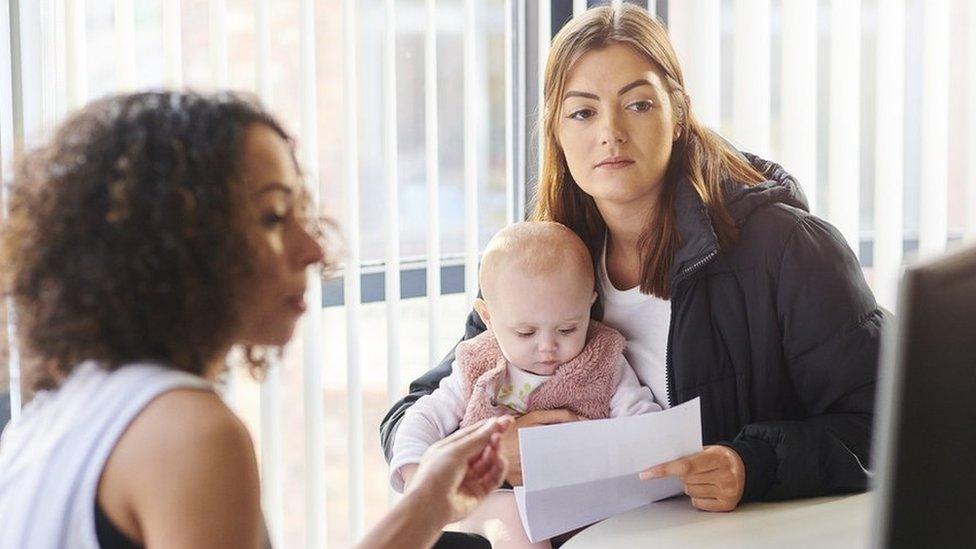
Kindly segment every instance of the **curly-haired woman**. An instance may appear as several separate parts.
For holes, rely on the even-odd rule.
[[[226,356],[233,346],[245,346],[252,370],[263,369],[262,349],[285,345],[305,307],[306,269],[325,262],[289,136],[277,121],[255,104],[237,96],[151,92],[114,97],[95,102],[70,118],[46,145],[26,157],[11,190],[10,210],[0,242],[4,282],[15,303],[22,348],[31,361],[30,376],[38,395],[4,432],[0,447],[0,547],[261,547],[265,540],[255,456],[248,431],[214,391],[213,380],[226,369]],[[489,422],[459,434],[424,457],[424,480],[365,540],[370,546],[431,544],[443,524],[462,516],[499,483],[506,465],[496,452],[504,422]]]
[[[641,8],[625,3],[591,9],[570,21],[553,40],[546,68],[541,129],[544,145],[535,219],[564,223],[586,242],[596,263],[600,318],[626,336],[628,360],[663,408],[701,397],[703,452],[647,470],[642,476],[678,476],[696,508],[728,512],[744,501],[794,498],[866,489],[879,341],[885,317],[866,284],[856,258],[835,227],[809,213],[799,184],[777,164],[740,152],[696,120],[676,55],[664,27]],[[454,354],[411,385],[411,394],[392,408],[380,430],[388,457],[404,410],[450,373]],[[566,409],[532,412],[518,419],[517,427],[576,420]],[[508,481],[521,483],[515,428],[502,439],[503,454],[512,458]],[[467,339],[486,329],[481,318],[472,312],[465,329]]]

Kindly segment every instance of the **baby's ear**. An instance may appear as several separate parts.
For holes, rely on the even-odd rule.
[[[474,302],[474,308],[488,329],[491,329],[491,320],[489,311],[486,303],[483,299],[479,297]]]
[[[591,306],[596,301],[598,297],[598,293],[595,291],[594,290],[591,300]]]

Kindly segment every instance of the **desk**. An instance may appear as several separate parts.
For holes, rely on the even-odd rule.
[[[862,494],[771,503],[752,503],[744,505],[730,513],[709,513],[696,510],[688,498],[683,496],[651,504],[611,518],[586,528],[564,545],[565,549],[632,547],[678,548],[739,547],[780,549],[868,547],[873,494]]]

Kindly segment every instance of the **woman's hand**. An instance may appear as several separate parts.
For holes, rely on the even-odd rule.
[[[742,497],[745,483],[745,470],[743,461],[736,451],[724,446],[714,445],[705,447],[702,452],[683,458],[652,467],[640,473],[640,478],[644,480],[669,476],[676,476],[683,482],[685,493],[691,497],[692,504],[698,509],[706,511],[731,511],[735,509]]]
[[[499,452],[501,436],[514,423],[511,417],[499,417],[461,429],[431,446],[425,453],[416,471],[412,474],[405,496],[415,495],[419,501],[439,511],[438,515],[443,517],[443,524],[460,520],[476,508],[487,495],[501,484],[506,470],[506,462]]]
[[[530,412],[518,418],[512,427],[505,431],[502,437],[500,450],[508,465],[508,472],[505,479],[513,486],[523,485],[518,434],[518,429],[538,425],[556,424],[575,421],[580,419],[576,414],[565,409]]]
[[[415,471],[403,498],[370,531],[357,547],[375,549],[407,547],[431,547],[436,541],[444,525],[464,518],[483,501],[488,494],[500,485],[506,470],[505,460],[499,455],[499,446],[502,432],[509,428],[513,421],[511,417],[495,418],[459,430],[428,448]]]

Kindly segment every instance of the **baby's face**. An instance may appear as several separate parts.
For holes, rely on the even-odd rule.
[[[565,269],[542,275],[527,275],[516,269],[506,269],[497,274],[488,306],[490,325],[507,360],[522,370],[541,375],[551,375],[560,365],[573,359],[581,352],[586,342],[591,306],[595,297],[592,281],[571,269]]]

